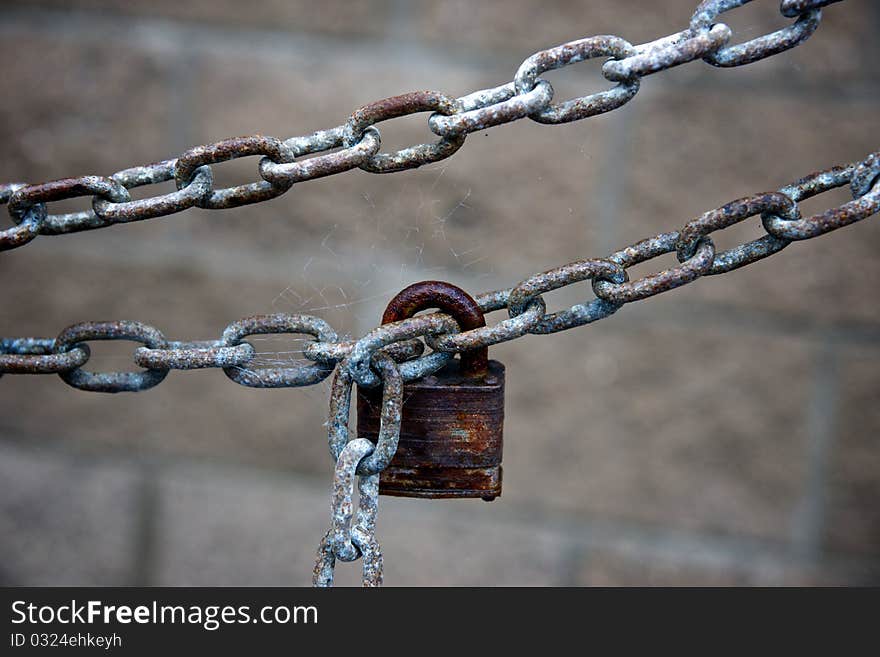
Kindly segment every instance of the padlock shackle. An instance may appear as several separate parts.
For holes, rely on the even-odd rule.
[[[484,315],[476,301],[466,292],[460,288],[446,282],[430,280],[413,284],[404,289],[390,301],[382,317],[382,324],[408,319],[420,311],[435,308],[452,316],[464,331],[486,326]],[[488,346],[461,352],[461,373],[468,376],[484,376],[488,370]]]

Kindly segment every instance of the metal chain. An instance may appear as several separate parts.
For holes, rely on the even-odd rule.
[[[505,342],[529,334],[547,334],[574,328],[608,317],[627,303],[638,301],[690,283],[701,277],[729,272],[777,253],[792,242],[817,237],[880,212],[880,150],[860,162],[816,172],[778,190],[740,198],[689,221],[681,229],[647,238],[601,259],[580,260],[526,278],[515,287],[476,295],[475,299],[484,313],[506,309],[509,316],[493,325],[462,332],[453,318],[440,312],[422,315],[376,327],[357,341],[338,341],[336,332],[322,319],[307,315],[276,314],[251,316],[229,324],[218,341],[170,342],[158,329],[135,321],[85,322],[64,329],[57,338],[0,338],[0,373],[33,374],[58,373],[66,383],[81,389],[102,392],[140,391],[160,383],[171,369],[222,368],[229,378],[242,385],[261,388],[295,387],[315,384],[325,379],[340,362],[333,388],[337,408],[330,421],[334,457],[346,443],[343,418],[347,418],[351,381],[370,387],[384,381],[387,390],[397,390],[402,382],[418,379],[440,369],[457,352]],[[302,353],[311,363],[281,368],[256,368],[254,347],[244,338],[253,335],[301,334],[311,336]],[[134,353],[134,362],[145,369],[141,372],[92,373],[82,369],[90,359],[89,340],[128,340],[141,343]],[[719,252],[709,235],[760,214],[765,236]],[[590,279],[596,298],[549,315],[541,294]],[[848,184],[854,200],[805,218],[797,206],[801,201]],[[626,269],[667,253],[675,253],[680,265],[631,281]],[[394,449],[380,448],[358,472],[366,475],[378,470]],[[426,356],[421,338],[433,349]]]
[[[353,112],[344,125],[285,140],[259,135],[239,137],[192,148],[174,159],[120,171],[109,176],[84,176],[30,185],[21,183],[0,184],[0,204],[6,204],[15,225],[0,232],[0,251],[20,247],[40,235],[56,235],[160,217],[193,208],[224,209],[264,201],[279,196],[297,183],[358,168],[375,173],[402,171],[445,159],[460,149],[468,134],[527,117],[541,123],[556,124],[579,120],[616,109],[631,100],[638,92],[641,78],[698,59],[723,67],[745,65],[790,49],[808,38],[820,24],[822,7],[840,0],[781,0],[780,11],[784,16],[796,19],[791,25],[741,44],[728,46],[733,31],[717,17],[752,0],[704,0],[696,9],[686,30],[637,46],[617,36],[592,36],[535,53],[522,63],[511,82],[456,98],[434,91],[418,91],[373,102]],[[595,57],[609,58],[602,66],[603,76],[617,85],[611,89],[553,104],[553,87],[539,75]],[[420,112],[432,112],[427,124],[438,137],[436,143],[411,146],[392,153],[380,153],[381,137],[375,125],[383,121]],[[212,164],[249,156],[260,156],[258,182],[220,189],[214,188]],[[92,209],[68,214],[50,214],[46,206],[49,202],[90,196]],[[177,191],[132,201],[129,189],[174,180]],[[243,358],[245,350],[227,353],[234,359]]]
[[[398,366],[390,356],[382,352],[375,352],[372,362],[382,378],[383,395],[379,435],[375,445],[367,439],[350,437],[349,422],[352,379],[346,366],[338,368],[332,385],[328,423],[328,439],[331,455],[336,463],[331,501],[331,526],[319,545],[313,576],[313,585],[320,587],[332,586],[336,560],[351,561],[363,557],[363,586],[381,586],[383,575],[383,561],[380,547],[375,537],[375,528],[378,509],[379,473],[387,467],[396,453],[400,435],[403,399],[403,383]],[[359,502],[356,523],[352,526],[352,497],[355,476],[358,480]]]
[[[379,475],[375,474],[357,477],[359,500],[357,516],[354,527],[351,525],[353,505],[352,499],[357,465],[368,455],[373,452],[374,446],[368,439],[358,438],[348,443],[341,453],[335,469],[331,502],[331,527],[320,542],[313,574],[313,585],[317,587],[332,587],[336,560],[349,562],[363,558],[363,573],[362,582],[364,587],[376,587],[382,585],[383,573],[383,559],[380,546],[375,538],[375,525],[378,509]]]
[[[159,384],[172,369],[221,368],[235,383],[260,389],[314,385],[336,371],[331,390],[328,429],[329,448],[336,463],[331,501],[331,526],[319,544],[312,584],[332,587],[336,562],[362,560],[363,586],[381,586],[384,560],[376,535],[380,473],[395,456],[400,435],[404,382],[420,378],[443,367],[456,353],[536,334],[555,333],[608,317],[623,306],[690,283],[703,276],[729,272],[778,252],[793,241],[813,238],[880,212],[880,151],[861,162],[814,173],[779,190],[738,199],[688,222],[681,230],[652,236],[600,259],[581,260],[529,277],[512,288],[481,294],[475,298],[483,313],[506,309],[510,317],[493,325],[462,331],[454,319],[439,312],[378,326],[356,341],[341,341],[326,321],[309,315],[276,314],[250,316],[227,326],[218,341],[171,342],[157,329],[135,321],[83,322],[66,328],[55,338],[0,338],[0,373],[57,374],[72,387],[110,393],[145,390]],[[636,47],[617,36],[597,36],[570,42],[532,55],[521,64],[511,83],[456,98],[434,91],[419,91],[377,101],[357,109],[343,126],[285,140],[259,135],[240,137],[192,148],[175,159],[120,171],[108,177],[85,176],[31,185],[14,183],[0,186],[0,203],[7,204],[15,225],[0,232],[0,251],[16,248],[43,234],[62,234],[162,216],[192,208],[223,209],[273,199],[300,182],[358,168],[375,173],[402,171],[445,159],[460,149],[469,133],[527,117],[541,123],[566,123],[617,109],[636,95],[642,77],[701,58],[719,68],[747,64],[794,47],[812,35],[821,20],[821,8],[840,0],[781,0],[780,12],[796,22],[777,31],[737,45],[728,45],[733,32],[717,17],[752,0],[706,0],[697,7],[686,30]],[[601,72],[616,87],[553,105],[554,89],[540,74],[595,57],[607,58]],[[304,334],[313,337],[302,352],[311,363],[291,367],[251,368],[257,354],[248,335]],[[432,112],[428,124],[439,140],[382,154],[378,122],[422,112]],[[384,387],[377,444],[349,433],[351,389],[353,384]],[[90,358],[89,341],[126,340],[140,343],[133,356],[141,372],[89,372],[83,368]],[[260,156],[259,181],[222,189],[214,188],[212,164],[248,156]],[[766,236],[717,253],[710,235],[759,214]],[[589,279],[596,298],[549,315],[542,294]],[[854,200],[810,217],[802,218],[797,202],[848,184]],[[626,272],[630,267],[675,252],[680,265],[632,281]],[[91,195],[93,210],[49,215],[47,203]],[[176,192],[132,201],[129,189],[175,180]],[[360,496],[353,524],[355,479]],[[424,342],[434,350],[425,356]]]

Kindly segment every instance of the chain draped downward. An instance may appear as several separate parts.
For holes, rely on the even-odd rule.
[[[85,322],[65,328],[56,338],[0,338],[0,374],[59,374],[64,381],[78,389],[102,392],[141,391],[159,384],[172,369],[221,368],[233,382],[258,389],[315,385],[337,370],[334,388],[350,389],[352,381],[370,387],[382,382],[393,387],[438,371],[458,352],[494,345],[530,334],[549,334],[581,326],[608,317],[625,305],[692,283],[701,277],[729,272],[771,256],[795,241],[816,237],[880,213],[880,150],[858,162],[813,173],[777,190],[739,198],[693,219],[678,230],[655,235],[601,258],[580,260],[528,277],[512,288],[483,293],[473,297],[484,313],[507,309],[508,317],[494,324],[463,331],[452,317],[438,311],[378,326],[356,341],[340,341],[332,327],[320,318],[308,315],[276,314],[250,316],[227,325],[219,340],[184,342],[170,341],[157,329],[135,321]],[[308,363],[269,368],[256,367],[256,351],[247,336],[281,334],[310,335],[302,353]],[[90,357],[89,341],[126,340],[138,343],[132,359],[143,371],[94,373],[83,369]],[[759,215],[766,235],[720,252],[715,248],[710,234]],[[564,310],[548,313],[542,294],[589,279],[596,297]],[[848,184],[853,200],[808,217],[802,216],[797,203]],[[668,253],[676,254],[679,265],[630,281],[627,269]],[[384,459],[382,445],[358,474],[376,471],[376,463]],[[333,444],[335,458],[346,443],[339,433]],[[394,374],[386,374],[390,363],[394,363]],[[340,401],[347,417],[348,401]]]
[[[644,77],[700,58],[719,68],[745,65],[790,49],[810,37],[820,23],[822,7],[841,0],[781,0],[780,13],[796,21],[775,32],[731,46],[732,29],[716,20],[723,14],[752,0],[703,0],[696,9],[686,30],[637,46],[617,36],[600,35],[569,42],[533,54],[521,64],[510,83],[455,98],[436,91],[418,91],[373,102],[356,110],[342,126],[284,140],[262,135],[238,137],[192,148],[175,159],[118,171],[108,177],[89,175],[36,184],[13,183],[0,185],[0,204],[7,204],[14,226],[0,230],[0,251],[20,247],[40,235],[55,235],[166,216],[192,208],[225,209],[270,200],[288,191],[294,184],[359,168],[376,174],[408,170],[447,158],[462,146],[468,134],[525,118],[547,124],[566,123],[609,112],[632,100]],[[605,58],[601,71],[615,87],[554,104],[554,89],[539,75],[593,58]],[[431,112],[427,126],[439,137],[434,143],[414,145],[391,153],[380,153],[381,139],[376,123],[420,112]],[[249,156],[259,156],[259,181],[227,188],[215,189],[212,164]],[[49,214],[50,202],[91,196],[91,209],[65,214]],[[129,190],[174,180],[176,191],[133,201]]]
[[[352,438],[348,428],[349,422],[352,378],[347,367],[338,368],[332,386],[328,421],[330,453],[336,463],[331,501],[331,526],[319,545],[312,583],[317,587],[332,587],[336,560],[350,562],[362,557],[363,574],[362,581],[364,587],[381,586],[383,576],[383,560],[380,547],[375,537],[375,528],[378,511],[379,473],[389,465],[397,450],[401,427],[403,399],[403,383],[399,369],[393,358],[382,351],[377,351],[371,360],[381,379],[383,394],[379,436],[376,445],[364,438]],[[356,522],[352,526],[352,499],[355,477],[357,477],[359,500]]]

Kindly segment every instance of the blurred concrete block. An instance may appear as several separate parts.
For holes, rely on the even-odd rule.
[[[158,512],[159,543],[157,549],[156,583],[160,585],[181,586],[207,585],[242,586],[309,585],[316,546],[329,525],[329,480],[325,490],[314,482],[304,483],[292,476],[248,474],[221,468],[175,467],[167,471],[160,480]]]
[[[382,35],[388,19],[388,13],[391,3],[384,0],[349,0],[322,4],[319,11],[309,0],[253,0],[245,4],[234,0],[191,0],[187,2],[176,2],[172,0],[76,0],[69,2],[62,0],[38,0],[40,1],[15,4],[67,9],[71,8],[152,19],[195,22],[231,28],[251,28],[255,27],[296,32],[315,32],[353,36]]]
[[[880,550],[876,504],[878,485],[876,326],[880,223],[875,219],[805,243],[729,276],[707,278],[578,331],[517,341],[491,350],[508,367],[505,496],[491,505],[384,501],[380,524],[390,584],[785,583],[876,581],[870,568],[841,574],[839,561],[874,562]],[[295,186],[278,200],[225,212],[200,211],[78,235],[44,237],[1,258],[1,335],[54,335],[71,322],[122,317],[150,322],[172,339],[216,338],[227,323],[250,313],[303,312],[322,316],[347,337],[357,337],[378,322],[385,300],[413,280],[443,277],[474,291],[510,286],[531,274],[666,231],[739,196],[774,188],[820,167],[852,161],[876,147],[876,2],[851,0],[828,8],[817,34],[792,52],[737,70],[717,70],[699,61],[646,79],[636,100],[616,112],[557,128],[526,121],[473,134],[451,160],[389,177],[352,172]],[[42,180],[77,174],[99,174],[173,156],[188,146],[253,132],[285,137],[338,125],[360,104],[425,87],[455,95],[504,83],[531,52],[592,33],[615,33],[636,43],[684,28],[697,0],[594,2],[323,3],[319,9],[304,1],[137,2],[5,2],[0,53],[6,62],[6,102],[0,103],[0,174],[4,180]],[[297,390],[255,391],[234,385],[219,371],[171,373],[157,389],[136,395],[99,395],[72,390],[55,377],[4,377],[1,428],[8,436],[45,445],[57,438],[90,455],[126,454],[214,464],[172,466],[158,481],[156,580],[166,584],[307,584],[315,545],[326,528],[330,464],[325,448],[326,385]],[[136,467],[1,445],[3,579],[12,583],[125,583],[150,574],[136,541]],[[597,520],[774,544],[760,568],[747,565],[752,553],[668,555],[639,534],[636,549],[583,536]],[[821,333],[842,349],[837,416],[827,473],[811,459],[809,420],[816,384],[816,338]],[[813,477],[827,494],[825,543],[812,564],[781,565],[798,536],[798,516]],[[771,1],[725,14],[738,42],[787,24]],[[546,74],[561,98],[607,87],[593,62]],[[384,150],[436,139],[421,115],[381,124]],[[261,365],[287,365],[301,358],[304,336],[254,340]],[[131,369],[132,343],[92,344],[94,370]],[[215,166],[218,185],[256,181],[257,157]],[[713,236],[719,249],[761,235],[758,218]],[[593,297],[586,282],[546,296],[551,311]],[[848,200],[845,189],[802,204],[812,213]],[[670,254],[629,271],[635,277],[675,264]],[[340,583],[357,582],[357,566],[341,565]],[[81,199],[52,208],[81,209],[90,201]]]
[[[161,541],[158,551],[158,583],[165,585],[308,585],[317,545],[329,525],[329,463],[325,481],[281,475],[265,476],[240,470],[191,467],[171,468],[162,479],[159,521]],[[478,501],[448,501],[404,500],[381,497],[378,534],[386,560],[386,585],[506,585],[551,584],[559,582],[566,543],[557,535],[527,524],[504,523],[492,518],[496,506]],[[338,585],[359,585],[360,562],[336,566]]]
[[[597,550],[593,552],[588,552],[579,575],[579,584],[586,586],[662,586],[714,587],[749,586],[831,586],[857,583],[842,574],[818,572],[802,564],[788,564],[784,562],[758,559],[753,561],[722,562],[709,564],[696,562],[687,556],[661,558],[640,557],[630,553]]]
[[[880,406],[877,401],[876,373],[880,367],[880,352],[875,349],[850,349],[842,350],[840,407],[833,455],[831,459],[827,497],[827,516],[828,526],[826,547],[850,550],[877,558],[880,553],[880,431]]]
[[[692,0],[631,0],[582,3],[571,0],[553,0],[546,2],[523,0],[470,3],[465,0],[421,3],[422,12],[413,16],[419,38],[443,45],[450,43],[479,50],[518,53],[528,53],[567,41],[597,34],[615,34],[636,44],[656,39],[686,28],[697,3]],[[855,0],[845,5],[826,9],[820,27],[808,42],[794,52],[773,57],[752,66],[764,73],[794,67],[799,75],[825,75],[850,76],[861,73],[877,52],[871,30],[878,16],[870,0]],[[777,3],[756,3],[722,14],[717,21],[727,23],[734,31],[731,43],[738,43],[775,31],[792,21],[779,15]]]
[[[658,523],[668,526],[788,539],[792,513],[801,494],[806,465],[803,408],[810,392],[811,359],[808,345],[784,337],[730,334],[717,330],[630,324],[624,308],[618,315],[585,329],[556,335],[553,340],[534,338],[512,348],[495,349],[508,370],[505,439],[505,495],[522,504],[542,504],[578,513]],[[784,395],[779,392],[779,381],[786,381]]]
[[[638,154],[638,166],[627,167],[627,191],[621,204],[625,220],[618,223],[619,248],[661,231],[675,230],[701,214],[740,197],[779,188],[816,170],[860,160],[877,147],[864,137],[876,122],[876,103],[873,96],[854,96],[848,100],[831,97],[820,83],[798,94],[770,89],[760,93],[760,119],[742,103],[744,92],[734,86],[722,90],[658,89],[655,97],[635,108],[633,144]],[[686,288],[689,298],[786,313],[803,313],[825,322],[878,321],[880,312],[875,304],[865,303],[880,272],[880,262],[874,255],[880,245],[880,222],[869,220],[811,240],[794,243],[777,255],[729,274],[705,278]],[[711,235],[719,251],[764,235],[759,216]],[[841,188],[800,204],[805,217],[852,200],[848,188]]]
[[[168,94],[168,77],[171,73],[168,58],[133,49],[112,40],[75,41],[28,28],[4,35],[0,42],[0,59],[15,63],[4,73],[4,82],[15,90],[15,102],[0,102],[0,139],[3,145],[3,156],[0,160],[0,176],[3,180],[34,182],[78,175],[108,175],[118,170],[167,158],[169,154],[173,105]],[[90,207],[86,198],[75,209]]]
[[[134,543],[138,535],[140,478],[132,467],[104,462],[93,465],[87,458],[73,457],[68,453],[18,446],[4,442],[0,446],[0,479],[2,486],[0,497],[0,578],[4,585],[31,586],[119,586],[133,583],[139,549]]]

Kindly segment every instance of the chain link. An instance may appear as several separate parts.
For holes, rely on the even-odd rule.
[[[359,475],[370,475],[379,473],[388,465],[396,452],[400,433],[403,398],[403,381],[398,366],[390,356],[381,352],[376,352],[373,358],[373,364],[382,378],[383,397],[380,418],[380,428],[375,451],[360,462],[356,470]],[[348,427],[353,379],[349,367],[341,366],[336,371],[330,394],[329,431],[329,447],[334,460],[338,460],[344,447],[348,444],[350,433]]]
[[[456,100],[439,92],[433,91],[417,91],[376,101],[360,108],[351,115],[343,131],[343,146],[351,147],[362,138],[364,132],[376,123],[417,113],[430,111],[445,116],[456,114],[459,106]],[[386,173],[406,170],[444,159],[456,152],[464,142],[466,134],[460,133],[449,137],[441,136],[437,142],[432,144],[421,144],[402,149],[392,154],[378,153],[371,156],[359,165],[361,169],[374,173]]]
[[[692,282],[704,274],[710,269],[714,259],[715,249],[712,240],[705,235],[699,239],[694,255],[678,266],[647,276],[635,281],[626,281],[619,283],[594,277],[592,285],[595,294],[606,301],[620,304],[638,301]],[[672,232],[658,235],[638,242],[609,256],[608,260],[626,269],[654,258],[675,251],[679,241],[679,232]]]
[[[860,165],[813,174],[781,190],[795,202],[800,201],[820,193],[849,184],[855,200],[807,218],[802,218],[796,209],[787,216],[782,216],[766,213],[761,217],[766,231],[778,239],[799,240],[812,238],[862,220],[876,213],[880,207],[880,187],[877,183],[877,177],[880,172],[880,160],[875,152],[870,162],[865,162]],[[858,167],[859,179],[854,178]]]
[[[645,76],[705,57],[717,50],[730,39],[732,32],[725,24],[716,24],[705,30],[688,30],[639,46],[634,54],[620,61],[608,61],[603,66],[602,72],[607,79],[621,81]]]
[[[201,200],[210,194],[213,187],[213,174],[211,169],[205,165],[194,172],[186,186],[174,192],[141,200],[118,203],[114,203],[102,198],[93,199],[92,207],[96,216],[103,221],[103,225],[132,222],[172,214],[198,205]],[[118,172],[110,177],[128,189],[174,180],[177,160],[171,160],[141,167],[136,167]]]
[[[516,89],[519,94],[531,92],[539,82],[538,76],[542,73],[564,67],[574,63],[598,57],[612,57],[618,60],[632,55],[635,51],[630,43],[618,37],[612,36],[596,36],[567,43],[535,54],[525,60],[516,73],[514,83]],[[637,75],[628,76],[621,78],[615,88],[585,96],[554,105],[548,105],[528,116],[539,123],[555,124],[570,122],[616,109],[626,103],[637,93],[640,84]]]
[[[15,225],[0,232],[0,251],[17,248],[40,236],[87,230],[169,215],[195,207],[210,209],[230,208],[275,198],[300,182],[360,168],[377,174],[411,169],[449,157],[463,145],[467,134],[527,117],[540,123],[555,124],[579,120],[616,109],[631,100],[638,92],[641,78],[700,58],[716,66],[737,66],[753,62],[796,46],[813,34],[821,19],[821,8],[840,0],[783,0],[779,9],[784,16],[797,19],[792,25],[733,47],[727,45],[733,34],[727,25],[715,22],[719,16],[752,0],[706,0],[697,7],[686,30],[637,46],[613,35],[592,36],[531,54],[519,67],[512,82],[455,99],[437,91],[419,91],[380,100],[357,109],[342,126],[284,140],[262,135],[238,137],[192,148],[175,159],[120,171],[108,177],[85,176],[32,185],[19,183],[0,186],[0,204],[6,204]],[[618,84],[613,88],[554,104],[552,85],[539,75],[596,57],[611,58],[602,65],[603,76]],[[392,153],[380,153],[381,137],[375,123],[420,112],[432,112],[427,124],[439,138],[436,143],[415,145]],[[258,181],[224,189],[214,189],[212,164],[248,156],[260,156]],[[68,214],[48,214],[47,202],[91,196],[92,209]],[[178,191],[132,201],[128,189],[162,183],[174,179]],[[780,243],[769,240],[746,253],[728,255],[732,262],[745,262],[751,257],[772,252]],[[773,234],[798,234],[802,227],[774,225]],[[866,211],[866,207],[846,209],[855,214]]]
[[[811,9],[824,7],[841,1],[843,0],[782,0],[780,10],[783,16],[790,18],[795,18]]]
[[[75,348],[88,341],[129,340],[141,343],[152,349],[165,349],[168,341],[159,330],[139,322],[122,320],[107,322],[84,322],[70,326],[62,331],[54,341],[54,352],[61,354]],[[160,383],[168,373],[168,368],[155,369],[147,369],[142,372],[109,372],[95,373],[87,371],[79,366],[59,372],[62,379],[70,385],[81,390],[111,393],[146,390]]]
[[[241,345],[245,337],[255,335],[308,334],[323,342],[334,342],[337,338],[336,332],[322,319],[306,315],[279,314],[258,315],[242,319],[229,325],[224,331],[221,340],[222,345],[226,347],[235,347]],[[225,374],[235,382],[249,387],[264,388],[295,387],[314,384],[324,380],[333,371],[333,367],[322,363],[314,363],[295,367],[249,369],[239,365],[228,365],[223,367]]]
[[[333,585],[336,560],[350,562],[362,557],[362,583],[364,587],[380,587],[383,579],[383,559],[380,546],[375,537],[375,527],[378,510],[379,474],[356,476],[357,468],[363,460],[374,452],[374,446],[368,439],[358,438],[346,444],[336,463],[331,500],[331,527],[320,542],[313,574],[313,585],[317,587],[329,587]],[[352,527],[354,481],[357,476],[359,498],[357,516]]]
[[[794,47],[810,37],[817,28],[821,20],[821,9],[805,7],[796,13],[797,19],[793,24],[769,34],[755,38],[743,43],[719,49],[710,50],[703,55],[703,59],[713,65],[720,67],[734,67],[752,63]],[[698,7],[692,17],[690,26],[694,33],[711,29],[716,18],[721,14],[744,5],[753,0],[705,0]],[[803,3],[815,7],[817,3]],[[785,7],[781,4],[781,13]]]
[[[328,439],[331,455],[336,463],[331,501],[331,527],[319,545],[312,583],[320,588],[332,586],[336,560],[351,561],[363,557],[363,586],[381,586],[383,574],[383,564],[381,550],[375,536],[375,527],[378,510],[379,473],[387,467],[396,453],[400,436],[403,400],[403,380],[395,360],[385,351],[375,351],[373,357],[373,364],[382,379],[383,393],[379,432],[376,444],[361,438],[352,438],[348,428],[353,378],[348,367],[338,367],[331,390],[328,423]],[[358,476],[359,503],[356,524],[351,525],[353,482]]]
[[[681,229],[641,240],[604,258],[580,260],[526,278],[514,287],[476,295],[475,300],[484,313],[507,309],[508,317],[494,324],[462,332],[454,318],[442,313],[429,313],[376,327],[356,341],[338,341],[336,332],[323,320],[315,316],[286,314],[254,315],[229,324],[218,341],[176,342],[166,340],[158,329],[136,322],[87,322],[66,328],[56,339],[34,338],[0,339],[0,373],[30,374],[57,373],[69,384],[84,390],[115,392],[144,390],[157,384],[173,369],[221,368],[236,383],[260,389],[311,385],[324,380],[341,363],[332,387],[341,418],[346,407],[352,381],[369,388],[383,383],[388,391],[439,370],[458,352],[501,343],[530,334],[547,334],[567,330],[609,317],[624,305],[689,284],[701,277],[729,272],[772,255],[794,241],[816,237],[880,213],[880,150],[860,162],[813,173],[774,192],[766,192],[737,199],[687,222]],[[253,368],[256,351],[244,338],[251,335],[277,335],[296,334],[312,336],[302,349],[306,363],[280,368]],[[134,352],[134,363],[147,369],[142,372],[89,373],[82,369],[91,355],[85,343],[92,340],[133,340],[144,344]],[[717,253],[710,235],[759,214],[767,235]],[[542,294],[590,279],[596,298],[549,314]],[[809,217],[802,217],[797,202],[849,184],[854,200]],[[626,269],[668,253],[675,253],[680,265],[630,281]],[[337,422],[336,455],[345,443],[346,428]],[[382,448],[365,469],[371,472],[384,457]],[[424,355],[425,342],[433,351]]]
[[[2,373],[25,374],[58,374],[74,370],[81,367],[87,362],[90,356],[90,351],[87,345],[83,344],[76,345],[68,351],[60,353],[55,353],[55,339],[21,338],[19,339],[0,339],[0,369]]]

